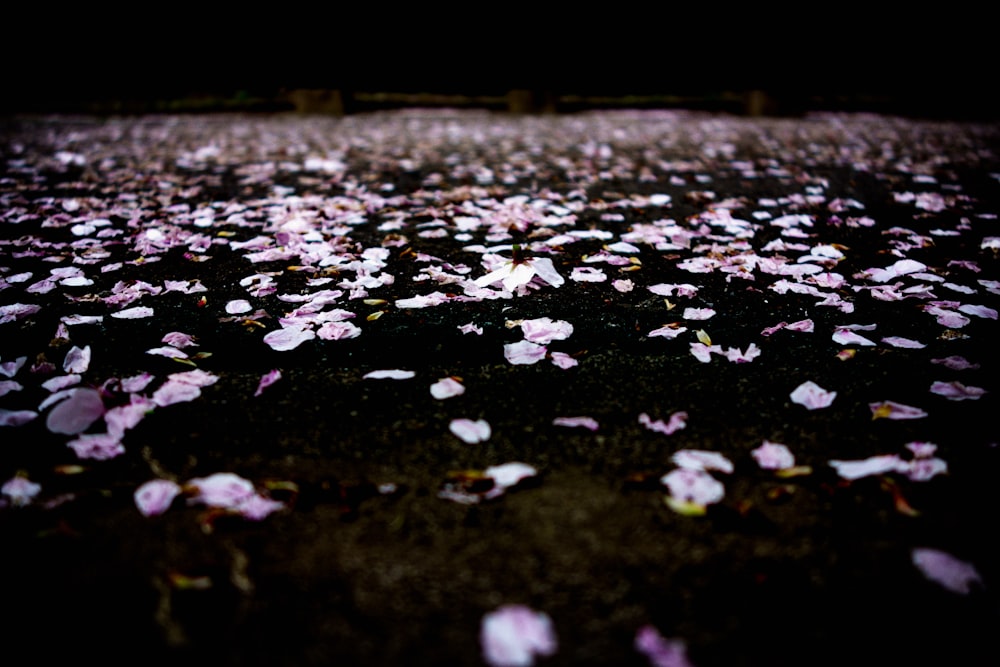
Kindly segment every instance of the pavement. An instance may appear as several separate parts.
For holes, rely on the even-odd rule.
[[[437,107],[350,115],[243,114],[106,116],[10,115],[0,121],[0,520],[8,641],[39,660],[96,658],[107,664],[326,665],[674,665],[993,664],[1000,559],[990,533],[997,513],[997,310],[1000,306],[1000,133],[993,123],[818,112],[784,119],[653,109],[524,116]]]

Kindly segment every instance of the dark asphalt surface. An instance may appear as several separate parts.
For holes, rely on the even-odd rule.
[[[996,311],[1000,306],[1000,164],[997,126],[860,114],[761,119],[662,111],[518,116],[438,109],[351,116],[8,117],[0,125],[0,416],[0,484],[7,482],[0,511],[8,639],[39,659],[96,657],[110,664],[326,665],[483,664],[480,621],[503,604],[521,604],[550,616],[558,646],[543,665],[655,665],[632,644],[643,627],[685,643],[690,665],[993,664],[997,617],[996,474],[998,469]],[[673,502],[661,477],[684,466],[673,456],[685,450],[719,453],[733,466],[690,474],[725,491],[700,514]],[[548,258],[562,282],[539,279],[512,291],[473,282],[511,258],[516,243],[530,268]],[[152,479],[173,482],[180,493],[160,514],[140,513],[134,493]],[[766,441],[787,445],[797,467],[784,473],[760,467],[753,453]],[[570,335],[525,346],[525,322],[544,318],[572,324]],[[246,483],[211,508],[198,480],[231,472]],[[830,463],[894,455],[888,468],[850,481]],[[837,394],[829,406],[809,410],[790,395],[809,381]],[[922,548],[941,550],[958,562],[925,574],[914,561]],[[489,423],[488,438],[470,443],[454,432],[464,419]],[[495,466],[524,463],[536,473],[505,488]],[[466,391],[436,399],[430,387],[450,376]],[[908,420],[877,406],[886,400],[926,414]],[[943,462],[947,471],[921,478],[915,460]],[[674,416],[684,425],[668,435],[646,425]],[[522,347],[540,356],[536,363],[514,364],[507,357]],[[408,379],[366,379],[376,370],[411,370]],[[566,417],[590,417],[597,429],[553,423]],[[934,454],[913,454],[914,443],[934,443]],[[259,388],[273,369],[281,379]]]

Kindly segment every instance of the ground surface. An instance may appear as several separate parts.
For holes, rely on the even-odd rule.
[[[997,357],[999,160],[997,127],[860,115],[761,120],[656,111],[517,118],[476,112],[411,111],[347,117],[243,116],[8,118],[0,135],[0,416],[0,482],[8,482],[0,509],[7,639],[41,658],[97,656],[111,663],[322,665],[483,664],[480,621],[503,604],[521,604],[549,615],[559,647],[546,665],[655,665],[632,644],[644,626],[685,644],[691,665],[994,664],[997,620]],[[724,498],[689,516],[661,482],[684,449],[719,453],[733,468],[691,474],[724,485]],[[281,507],[252,517],[247,503],[210,508],[198,501],[198,479],[232,472]],[[532,268],[549,258],[560,277],[511,288],[472,283],[511,258],[515,242]],[[182,493],[162,513],[140,512],[133,494],[149,480],[171,480]],[[761,467],[752,452],[766,441],[787,445],[798,466],[785,474]],[[569,337],[527,345],[522,321],[543,318],[573,325]],[[537,473],[491,498],[482,496],[499,481],[481,471],[517,461]],[[849,481],[829,462],[883,456],[890,468]],[[790,398],[808,380],[837,395],[828,406],[811,409]],[[467,442],[449,429],[457,419],[486,420],[491,431],[483,442]],[[921,547],[943,551],[952,581],[913,562]],[[449,376],[466,388],[458,397],[435,398],[429,388]],[[375,370],[411,370],[409,379],[366,379]],[[901,420],[883,401],[919,409],[923,416]],[[589,417],[593,428],[553,423],[564,417]],[[913,442],[938,445],[914,464]],[[520,348],[536,355],[534,364],[508,361]],[[260,379],[275,369],[281,378],[258,391]]]

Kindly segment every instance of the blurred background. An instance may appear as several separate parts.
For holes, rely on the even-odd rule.
[[[412,106],[479,108],[518,113],[566,113],[595,108],[685,108],[745,115],[795,116],[812,111],[870,112],[944,119],[996,121],[1000,116],[996,97],[998,54],[989,18],[959,3],[931,9],[844,4],[781,8],[659,5],[481,5],[465,8],[434,4],[400,8],[334,5],[319,8],[290,3],[279,6],[173,5],[134,13],[93,8],[12,10],[1,44],[0,113],[177,113],[231,111],[347,114]]]

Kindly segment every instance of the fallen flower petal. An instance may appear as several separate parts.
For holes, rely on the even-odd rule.
[[[526,340],[522,340],[515,343],[504,345],[504,356],[509,363],[517,365],[531,365],[545,358],[547,351],[546,347]]]
[[[173,481],[162,479],[157,479],[146,482],[134,491],[134,499],[136,506],[140,513],[147,517],[161,514],[169,508],[175,498],[182,493],[182,488]]]
[[[702,470],[696,470],[684,468],[678,468],[663,476],[660,481],[668,488],[671,497],[675,500],[693,504],[703,507],[721,501],[724,496],[724,486],[708,473]]]
[[[41,490],[41,486],[39,484],[32,482],[22,475],[18,475],[6,481],[0,489],[0,493],[8,498],[10,503],[15,507],[23,507],[30,503],[34,497],[38,495]]]
[[[470,419],[461,418],[452,420],[449,424],[449,430],[457,437],[468,444],[476,444],[488,440],[491,435],[491,428],[489,423],[482,419],[474,421]]]
[[[538,319],[522,320],[520,324],[525,340],[545,346],[555,340],[565,340],[572,334],[574,329],[572,324],[563,320],[553,320],[547,317],[537,318]]]
[[[751,454],[759,466],[764,469],[773,470],[789,469],[795,465],[795,460],[793,455],[787,446],[783,444],[764,440],[762,444],[751,452]]]
[[[597,431],[599,427],[598,422],[593,418],[585,416],[578,417],[558,417],[553,420],[553,425],[571,427],[582,427],[592,431]]]
[[[973,585],[983,585],[982,577],[971,563],[959,559],[944,551],[931,548],[914,548],[911,553],[912,562],[921,572],[928,579],[955,593],[966,595],[971,592]]]
[[[100,434],[84,434],[66,444],[72,449],[80,459],[108,460],[123,454],[125,450],[119,435],[107,433]]]
[[[565,369],[571,368],[576,366],[579,364],[578,360],[566,353],[560,352],[553,352],[549,355],[552,363],[560,368]]]
[[[926,412],[918,408],[901,404],[892,401],[870,402],[869,407],[872,413],[872,419],[886,418],[894,420],[922,418],[927,416]]]
[[[0,409],[0,426],[20,426],[33,420],[39,416],[37,412],[29,410],[14,410]]]
[[[802,405],[808,409],[813,410],[828,407],[831,405],[838,392],[825,390],[810,380],[796,387],[790,395],[791,400],[795,403]]]
[[[634,642],[634,648],[639,652],[645,655],[652,667],[693,667],[687,657],[686,643],[682,640],[676,639],[666,639],[651,625],[644,625],[637,631]]]
[[[943,365],[952,370],[974,370],[980,368],[980,364],[971,362],[962,356],[954,355],[942,358],[931,359],[931,363]]]
[[[491,667],[529,667],[534,664],[536,656],[551,656],[557,651],[557,641],[551,619],[544,612],[537,612],[523,605],[504,605],[494,611],[484,615],[481,625],[480,639],[484,658]]]
[[[154,313],[153,308],[141,306],[137,306],[119,311],[111,314],[111,317],[118,319],[139,319],[151,317]]]
[[[678,451],[671,457],[671,461],[680,468],[705,471],[714,470],[727,473],[732,473],[734,469],[732,462],[723,455],[717,452],[702,450],[683,449]]]
[[[906,472],[908,465],[898,455],[880,455],[861,460],[846,461],[842,460],[830,460],[829,465],[833,467],[839,476],[848,480],[853,480],[872,475],[877,475],[892,472]]]
[[[516,485],[523,479],[537,475],[537,470],[532,466],[524,463],[516,462],[513,462],[489,467],[483,471],[484,475],[493,479],[495,484],[498,488],[503,489]]]
[[[263,341],[275,351],[288,351],[296,348],[303,342],[314,339],[316,335],[312,329],[304,326],[291,326],[270,332],[264,336]]]
[[[228,508],[233,508],[252,497],[256,493],[253,484],[249,481],[233,473],[216,473],[204,478],[193,478],[184,485],[195,492],[189,499],[189,504],[198,503],[213,507]]]
[[[254,396],[257,397],[261,395],[265,389],[281,379],[282,375],[280,369],[273,369],[260,378],[258,386],[254,392]]]
[[[976,400],[988,392],[985,389],[973,386],[967,386],[957,381],[946,382],[940,381],[935,381],[931,386],[930,391],[935,394],[942,396],[950,400]]]
[[[431,385],[430,390],[431,395],[436,399],[441,400],[461,395],[465,392],[465,387],[453,378],[450,377],[442,379]]]
[[[395,380],[409,379],[415,376],[415,372],[406,370],[392,369],[390,370],[379,370],[371,371],[362,376],[365,379],[397,379]]]
[[[926,345],[914,340],[901,337],[892,336],[882,338],[881,342],[898,348],[915,349],[921,349],[927,346]]]
[[[88,388],[77,388],[70,391],[70,396],[55,406],[50,412],[46,421],[47,428],[52,432],[69,435],[75,435],[84,431],[105,413],[105,409],[101,395],[97,390]]]
[[[91,360],[91,349],[89,345],[81,349],[76,346],[72,347],[66,355],[63,364],[63,368],[64,372],[72,374],[80,374],[84,373],[88,370]]]
[[[661,420],[653,421],[647,413],[641,413],[638,418],[639,422],[649,430],[669,435],[686,427],[687,412],[679,411],[672,414],[666,424]]]

